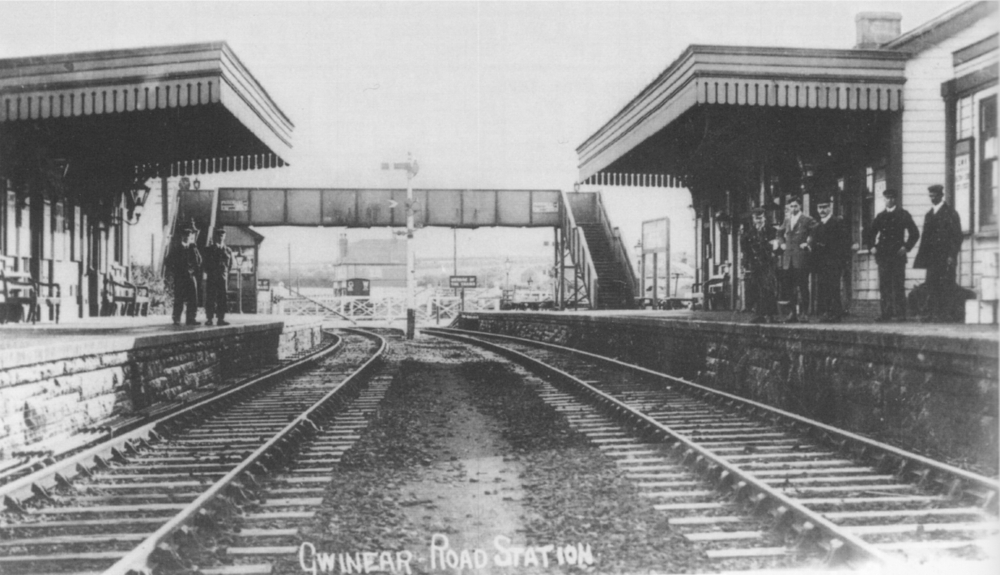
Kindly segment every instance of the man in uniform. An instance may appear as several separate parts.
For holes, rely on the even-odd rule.
[[[897,196],[895,190],[887,189],[883,192],[886,208],[876,216],[866,234],[865,243],[872,246],[871,251],[875,256],[878,267],[881,313],[877,321],[905,320],[906,314],[905,289],[905,271],[908,253],[914,246],[920,237],[920,232],[909,213],[896,205]]]
[[[740,238],[742,255],[741,263],[746,281],[746,307],[753,313],[750,323],[764,323],[777,314],[777,296],[778,286],[776,266],[772,246],[774,235],[774,229],[766,225],[765,214],[763,208],[753,208],[752,213],[752,225],[744,227]]]
[[[227,282],[233,259],[233,253],[225,244],[226,231],[220,227],[214,230],[212,243],[205,248],[204,261],[204,269],[206,276],[206,300],[205,304],[207,321],[205,325],[212,325],[214,316],[218,318],[217,325],[221,326],[230,325],[224,319],[227,308]]]
[[[820,219],[813,233],[813,265],[817,278],[817,311],[821,322],[831,323],[840,321],[843,315],[841,295],[841,281],[850,258],[850,231],[843,219],[833,215],[832,197],[823,196],[818,200],[817,207]]]
[[[943,200],[943,185],[932,185],[927,189],[932,206],[925,216],[921,244],[914,262],[914,269],[927,269],[925,282],[928,290],[930,321],[950,321],[948,310],[952,308],[955,295],[956,273],[956,266],[961,245],[963,240],[960,219],[956,211]]]
[[[807,313],[809,304],[809,276],[810,252],[813,239],[813,231],[816,226],[816,221],[801,211],[801,199],[793,196],[787,200],[788,213],[777,233],[783,253],[781,257],[781,264],[783,279],[782,304],[790,308],[788,316],[783,320],[787,323],[794,323],[799,321],[798,315],[800,307],[803,313]]]
[[[196,245],[197,230],[192,226],[182,229],[181,244],[173,252],[170,259],[170,269],[174,278],[173,311],[172,315],[174,325],[180,325],[181,312],[186,304],[186,325],[193,326],[198,325],[196,319],[198,303],[198,290],[197,281],[201,271],[202,259]]]

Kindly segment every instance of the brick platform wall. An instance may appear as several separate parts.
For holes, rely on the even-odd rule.
[[[0,370],[0,461],[10,458],[12,453],[26,449],[35,449],[40,442],[48,443],[116,416],[126,416],[165,401],[183,399],[194,391],[220,378],[253,368],[278,358],[283,358],[318,344],[322,337],[319,325],[296,326],[283,331],[280,322],[254,329],[239,327],[193,333],[197,335],[161,337],[146,341],[139,340],[132,348],[28,364]]]
[[[905,448],[994,474],[998,463],[998,347],[996,341],[927,335],[918,337],[867,330],[829,330],[716,322],[513,313],[464,314],[458,327],[546,341],[614,357],[764,403]]]

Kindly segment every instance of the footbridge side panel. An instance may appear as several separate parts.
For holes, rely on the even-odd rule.
[[[217,216],[219,225],[283,226],[376,227],[402,227],[406,225],[406,189],[343,189],[221,188],[218,195]],[[419,226],[438,226],[458,228],[495,227],[558,227],[561,205],[561,193],[557,190],[418,189],[413,192],[415,224]]]

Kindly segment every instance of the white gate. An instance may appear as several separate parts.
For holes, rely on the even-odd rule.
[[[382,323],[405,322],[406,316],[406,297],[389,297],[375,298],[360,296],[320,296],[307,298],[302,297],[282,299],[277,306],[278,315],[324,317],[332,321],[349,319],[358,323]],[[456,296],[433,296],[416,305],[416,320],[419,325],[439,325],[449,323],[461,313],[462,303],[461,298]],[[464,310],[469,312],[499,309],[499,299],[488,299],[484,300],[467,298],[464,305]]]

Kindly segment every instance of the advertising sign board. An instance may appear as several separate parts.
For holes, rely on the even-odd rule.
[[[662,219],[644,221],[642,224],[642,249],[643,253],[665,252],[669,250],[669,218],[660,218]]]

